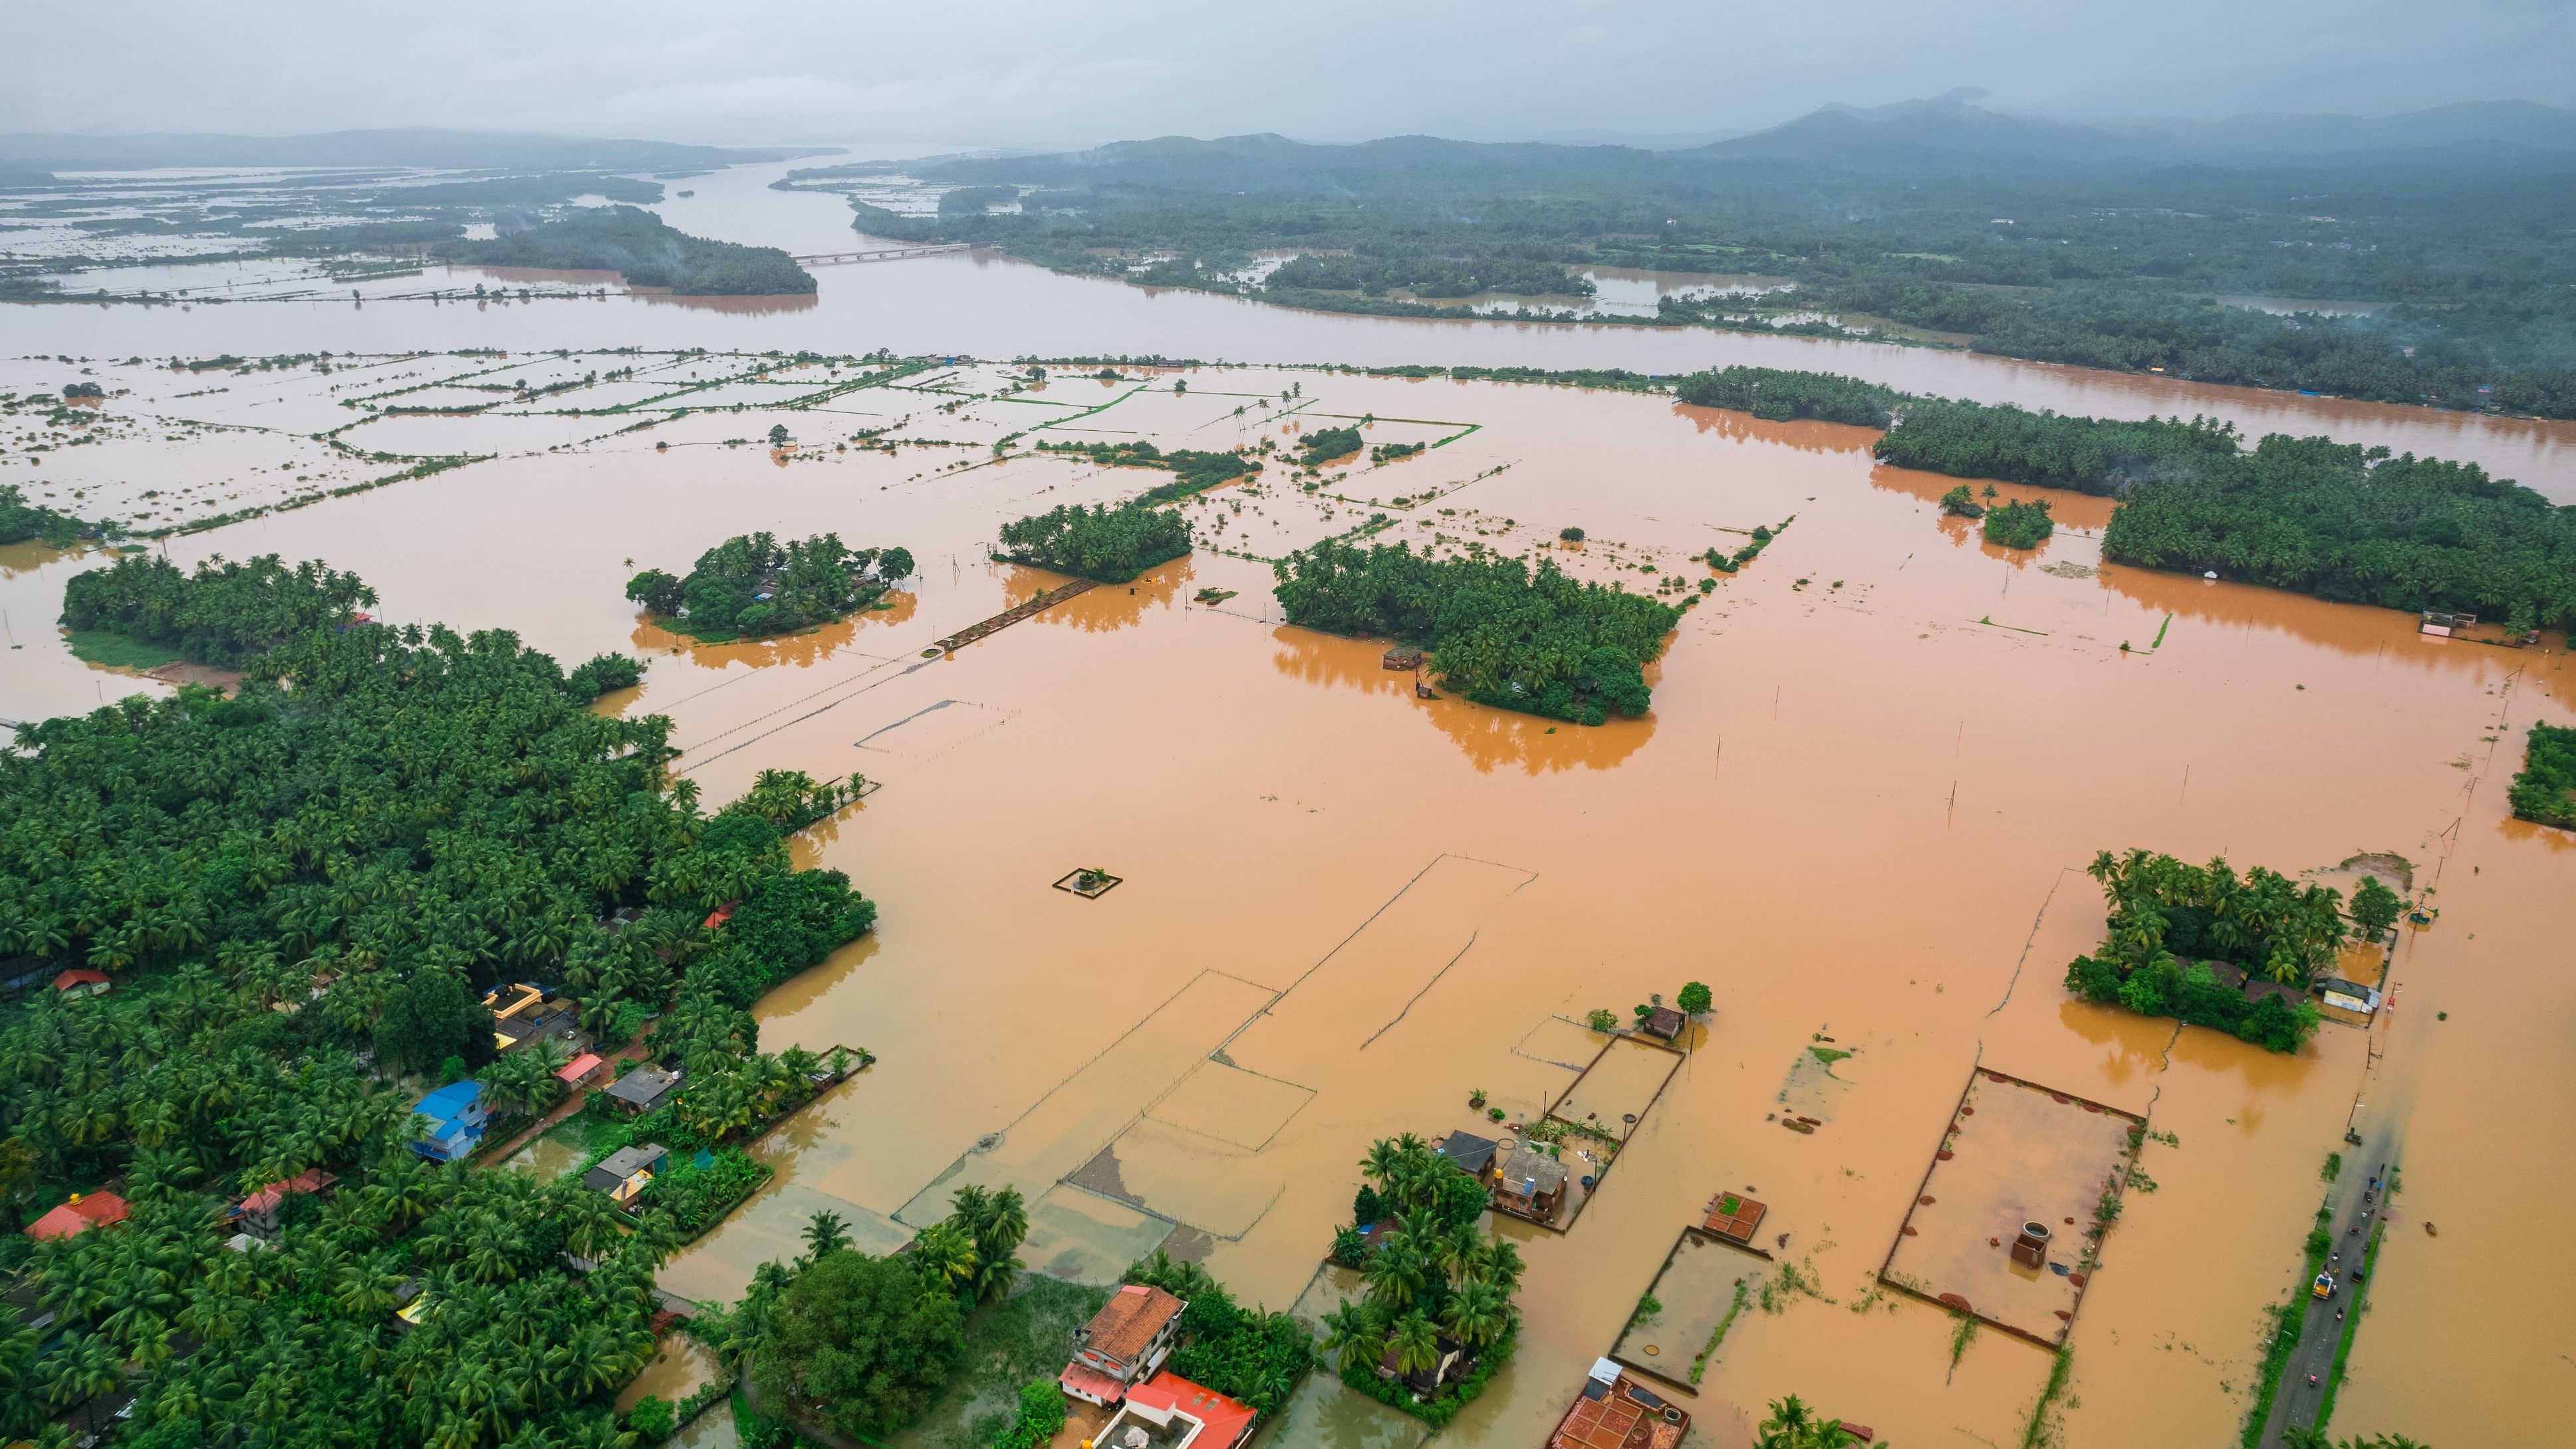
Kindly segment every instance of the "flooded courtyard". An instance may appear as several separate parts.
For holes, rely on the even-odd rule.
[[[5,310],[26,351],[101,359],[103,443],[9,458],[0,480],[142,525],[253,515],[153,544],[174,559],[317,556],[370,582],[386,620],[509,629],[568,663],[614,648],[649,660],[642,687],[603,706],[670,717],[683,773],[716,804],[774,767],[883,785],[799,840],[800,862],[843,869],[883,910],[877,930],[760,1003],[762,1046],[867,1047],[879,1060],[760,1141],[776,1180],[663,1272],[682,1297],[728,1299],[827,1208],[872,1252],[898,1245],[967,1184],[1018,1187],[1030,1202],[1032,1269],[1098,1283],[1153,1247],[1201,1260],[1247,1303],[1330,1307],[1329,1249],[1375,1137],[1525,1129],[1563,1102],[1609,1041],[1583,1023],[1705,981],[1716,1006],[1678,1061],[1611,1059],[1573,1098],[1625,1138],[1567,1232],[1497,1218],[1528,1260],[1518,1357],[1444,1435],[1470,1445],[1537,1444],[1719,1192],[1759,1197],[1767,1264],[1722,1246],[1672,1317],[1697,1355],[1738,1277],[1757,1279],[1685,1400],[1707,1443],[1744,1445],[1766,1401],[1793,1392],[1900,1443],[2028,1443],[2052,1355],[2000,1331],[1953,1352],[1954,1318],[1879,1281],[1980,1069],[2145,1119],[2141,1169],[2071,1318],[2072,1377],[2040,1428],[2070,1446],[2218,1443],[2239,1432],[2271,1306],[2290,1300],[2328,1151],[2403,1153],[2404,1188],[2333,1428],[2468,1443],[2540,1442],[2576,1383],[2549,1315],[2576,1268],[2526,1251],[2575,1188],[2576,1095],[2564,1070],[2568,836],[2508,820],[2503,795],[2531,721],[2569,722],[2562,638],[2519,651],[2420,636],[2410,616],[2103,563],[2104,500],[2052,495],[2061,531],[2034,553],[1990,547],[1936,506],[1951,480],[1874,464],[1869,430],[1684,408],[1663,397],[1245,365],[1095,370],[960,362],[895,375],[865,349],[1262,357],[1266,362],[1527,361],[1672,369],[1738,360],[1863,372],[1904,386],[2121,415],[2192,410],[2481,462],[2563,501],[2576,497],[2568,428],[2128,379],[1946,353],[1686,333],[1324,318],[1069,280],[991,260],[940,258],[831,272],[820,308],[764,316],[607,300]],[[2132,846],[2327,877],[2365,851],[2404,856],[2440,923],[2401,936],[2376,1026],[2328,1025],[2295,1057],[2073,1001],[2059,979],[2104,926],[2089,861]],[[1382,649],[1280,623],[1268,560],[1382,516],[1376,540],[1551,558],[1576,575],[1700,599],[1651,669],[1653,713],[1591,729],[1420,694]],[[1186,505],[1200,547],[1130,584],[1095,588],[951,654],[932,643],[1064,581],[987,558],[1000,524],[1061,503],[1122,499],[1170,476],[1029,452],[1035,440],[1287,449],[1322,424],[1435,447],[1399,462],[1335,464],[1310,493],[1280,465]],[[921,569],[895,607],[780,640],[706,646],[639,620],[623,582],[753,529],[910,548]],[[0,717],[31,720],[165,687],[74,658],[54,625],[66,577],[101,560],[22,544],[0,552]],[[1270,1430],[1283,1445],[1396,1446],[1418,1428],[1315,1377]],[[747,167],[665,211],[736,199],[799,216],[796,248],[836,226],[830,199],[755,190]],[[171,354],[305,352],[360,352],[319,371],[172,372]],[[1695,557],[1787,519],[1775,542],[1732,576]],[[60,387],[72,364],[0,362],[0,388]],[[1095,899],[1051,887],[1086,866],[1121,878]],[[396,415],[400,390],[481,408]],[[702,1369],[677,1358],[653,1371],[683,1396]]]

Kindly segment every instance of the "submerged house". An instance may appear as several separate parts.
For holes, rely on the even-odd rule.
[[[424,1097],[414,1108],[415,1115],[429,1120],[422,1137],[412,1143],[414,1150],[433,1161],[448,1162],[463,1159],[478,1145],[489,1120],[488,1107],[480,1101],[480,1084],[468,1079],[442,1087]]]
[[[1133,1386],[1155,1372],[1174,1346],[1186,1302],[1159,1288],[1131,1284],[1112,1294],[1092,1320],[1074,1334],[1075,1355],[1059,1378],[1060,1387],[1071,1397],[1104,1406],[1126,1400]]]
[[[1563,1204],[1567,1170],[1560,1160],[1525,1141],[1516,1145],[1506,1160],[1493,1170],[1490,1186],[1493,1209],[1543,1224],[1552,1224]]]
[[[2378,988],[2358,984],[2340,978],[2326,977],[2316,981],[2313,988],[2318,995],[2323,1015],[2349,1023],[2367,1026],[2381,1005],[2382,997]]]
[[[1669,1042],[1678,1039],[1688,1020],[1682,1012],[1671,1006],[1657,1004],[1640,1026],[1645,1034]]]

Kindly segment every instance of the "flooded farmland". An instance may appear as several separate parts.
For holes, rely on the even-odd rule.
[[[1909,387],[2120,415],[2190,410],[2482,462],[2564,501],[2576,494],[2568,428],[2106,376],[1944,352],[1693,333],[1322,317],[1066,279],[990,259],[837,268],[814,309],[761,315],[607,300],[5,309],[19,351],[103,358],[108,442],[10,458],[0,477],[77,509],[188,519],[297,503],[158,544],[176,561],[275,552],[361,573],[390,621],[509,629],[566,661],[617,648],[649,658],[643,686],[611,707],[671,717],[683,772],[717,803],[772,767],[883,784],[799,843],[881,903],[878,930],[760,1004],[763,1045],[867,1046],[880,1060],[762,1140],[775,1182],[664,1271],[682,1296],[729,1299],[815,1209],[841,1212],[864,1247],[898,1244],[961,1184],[1017,1185],[1032,1203],[1031,1267],[1098,1282],[1156,1244],[1201,1260],[1248,1302],[1330,1306],[1322,1261],[1371,1138],[1523,1126],[1560,1101],[1606,1043],[1583,1022],[1704,980],[1716,1007],[1667,1081],[1620,1061],[1576,1096],[1635,1124],[1567,1233],[1502,1220],[1529,1262],[1518,1357],[1445,1436],[1476,1446],[1536,1444],[1718,1193],[1760,1198],[1766,1284],[1707,1357],[1690,1409],[1707,1443],[1743,1445],[1765,1401],[1793,1391],[1902,1444],[2025,1442],[2051,1355],[2001,1332],[1952,1353],[1952,1316],[1881,1281],[1973,1072],[1983,1068],[2148,1120],[2143,1169],[2083,1291],[2055,1433],[2072,1446],[2224,1441],[2246,1413],[2266,1308],[2291,1297],[2327,1151],[2402,1153],[2406,1182],[2334,1428],[2469,1443],[2540,1442],[2571,1375],[2549,1315],[2576,1268],[2526,1250],[2572,1191],[2564,836],[2506,819],[2503,792],[2530,721],[2569,722],[2563,638],[2515,651],[2417,635],[2411,616],[2103,564],[2101,500],[2054,497],[2062,530],[2035,553],[1990,547],[1936,509],[1950,481],[1875,465],[1868,430],[1687,409],[1660,397],[1241,365],[1025,380],[969,362],[892,378],[763,352],[1158,353],[1287,362],[1509,362],[1674,369],[1737,360],[1854,371]],[[1793,518],[1759,559],[1706,592],[1653,670],[1654,712],[1590,729],[1429,697],[1363,642],[1285,627],[1265,560],[1383,515],[1415,546],[1538,555],[1640,592],[1715,577],[1693,556]],[[2301,875],[2370,851],[2405,856],[2441,920],[2401,938],[2377,1026],[2328,1026],[2296,1057],[2072,1001],[2059,978],[2104,924],[2088,861],[2133,845]],[[1365,417],[1367,440],[1441,445],[1299,491],[1271,472],[1186,505],[1201,547],[1134,583],[1097,588],[951,654],[931,644],[1063,580],[986,558],[1000,523],[1065,502],[1119,499],[1169,475],[992,451],[1006,434],[1224,449]],[[708,647],[640,622],[621,585],[752,528],[909,547],[922,567],[897,607],[780,641]],[[0,553],[9,646],[0,717],[31,720],[159,686],[77,660],[53,628],[66,576],[98,560],[22,544]],[[1411,1442],[1321,1383],[1273,1431],[1296,1445]],[[830,199],[764,191],[749,168],[700,181],[693,205],[792,210],[798,251],[838,226]],[[493,409],[375,417],[324,446],[352,395],[420,387]],[[170,355],[328,350],[335,369],[173,374]],[[59,387],[71,364],[0,363],[0,387]],[[726,411],[638,412],[667,383]],[[1093,865],[1121,879],[1095,900],[1051,886]]]

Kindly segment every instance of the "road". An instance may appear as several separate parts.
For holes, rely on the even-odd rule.
[[[2334,1212],[2328,1224],[2342,1261],[2334,1268],[2343,1283],[2331,1300],[2318,1300],[2303,1290],[2299,1301],[2304,1315],[2300,1338],[2289,1359],[2260,1442],[2264,1449],[2278,1449],[2286,1429],[2313,1425],[2331,1381],[2332,1366],[2345,1322],[2338,1314],[2354,1309],[2357,1299],[2349,1273],[2359,1266],[2370,1223],[2362,1214],[2387,1207],[2386,1195],[2371,1191],[2374,1180],[2384,1189],[2386,1175],[2394,1166],[2394,1127],[2382,1121],[2374,1128],[2364,1125],[2365,1146],[2344,1145],[2344,1164],[2327,1198]]]

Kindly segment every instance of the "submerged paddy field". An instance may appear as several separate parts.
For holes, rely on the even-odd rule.
[[[2324,1154],[2404,1158],[2406,1184],[2333,1426],[2469,1443],[2536,1440],[2558,1364],[2546,1315],[2576,1269],[2520,1250],[2576,1185],[2563,1152],[2576,1110],[2555,1056],[2576,992],[2557,969],[2568,836],[2508,819],[2503,792],[2530,722],[2569,723],[2562,637],[2517,651],[2419,635],[2413,616],[2103,563],[2109,500],[2048,493],[2059,528],[2038,550],[2004,550],[1938,507],[1953,479],[1874,464],[1874,430],[1683,407],[1662,396],[1250,366],[1157,368],[564,351],[496,357],[403,353],[202,372],[91,362],[107,442],[21,453],[0,474],[39,501],[153,530],[173,562],[275,553],[357,572],[390,622],[509,628],[566,663],[620,649],[649,663],[604,709],[670,717],[679,773],[720,802],[774,768],[883,786],[794,841],[799,864],[840,868],[883,909],[877,930],[759,1002],[763,1045],[870,1043],[880,1060],[759,1140],[770,1184],[661,1272],[681,1297],[729,1300],[822,1209],[879,1252],[935,1221],[958,1186],[1016,1187],[1029,1203],[1031,1268],[1096,1285],[1155,1248],[1205,1263],[1245,1304],[1332,1306],[1327,1251],[1375,1138],[1527,1128],[1562,1102],[1610,1040],[1580,1023],[1701,980],[1715,995],[1677,1067],[1634,1041],[1577,1095],[1577,1114],[1636,1115],[1612,1173],[1564,1234],[1497,1217],[1528,1262],[1516,1357],[1442,1435],[1470,1445],[1538,1443],[1593,1360],[1624,1341],[1696,1357],[1744,1275],[1756,1284],[1695,1379],[1694,1426],[1728,1446],[1790,1391],[1906,1445],[1951,1439],[2117,1445],[2228,1439],[2252,1403],[2268,1309],[2296,1293]],[[2105,929],[2088,861],[2134,845],[2345,886],[2356,854],[2400,855],[2439,922],[2400,932],[2375,1025],[2326,1024],[2295,1054],[2075,1000],[2060,979]],[[1284,624],[1270,561],[1329,538],[1551,561],[1572,577],[1693,606],[1648,671],[1652,711],[1591,727],[1478,704],[1381,665],[1389,644]],[[1953,1316],[1878,1281],[1918,1202],[1972,1072],[1986,1070],[2145,1119],[2151,1137],[2067,1330],[2072,1377],[2049,1403],[2050,1353],[2002,1332],[1959,1343]],[[620,594],[636,567],[748,531],[904,540],[918,571],[882,608],[779,638],[712,645],[657,627]],[[934,643],[1068,582],[991,556],[1003,524],[1065,504],[1115,503],[1175,478],[1037,441],[1260,453],[1264,469],[1180,501],[1195,549],[951,651]],[[54,627],[67,578],[104,560],[31,542],[0,551],[0,717],[33,720],[167,687],[77,656]],[[1677,1237],[1724,1191],[1759,1197],[1765,1265],[1732,1249],[1666,1311],[1697,1343],[1628,1332]],[[1377,1443],[1404,1428],[1318,1373],[1280,1418],[1283,1444]],[[1423,453],[1299,468],[1308,434],[1342,427]],[[1722,576],[1700,560],[1794,516],[1750,564]],[[75,367],[0,363],[0,389],[60,389]],[[1095,866],[1120,882],[1094,899],[1051,887]],[[397,415],[404,395],[460,405]]]

